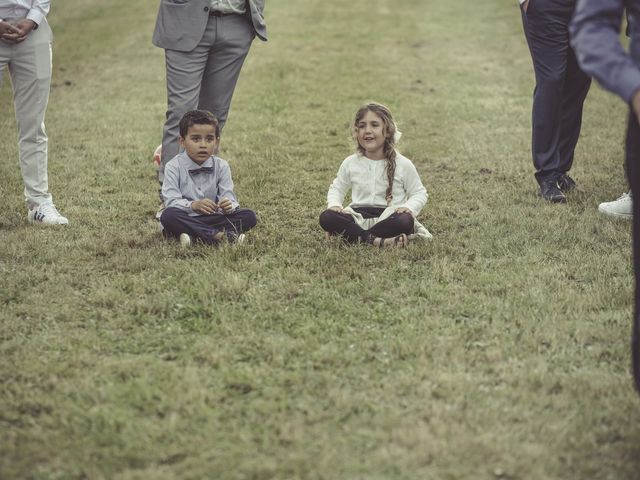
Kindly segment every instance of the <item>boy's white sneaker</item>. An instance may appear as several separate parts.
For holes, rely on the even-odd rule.
[[[632,219],[632,208],[633,204],[631,192],[627,192],[622,194],[619,198],[614,201],[599,203],[598,210],[603,214],[619,218]]]
[[[61,215],[57,210],[53,203],[44,203],[35,208],[29,210],[27,219],[31,223],[38,223],[50,225],[66,225],[69,223],[67,218]]]
[[[191,246],[192,242],[192,240],[190,236],[186,233],[181,233],[179,237],[179,240],[180,244],[183,248],[187,248]]]

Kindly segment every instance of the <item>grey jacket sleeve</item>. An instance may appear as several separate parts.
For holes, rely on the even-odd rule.
[[[629,104],[634,95],[640,88],[640,68],[625,51],[620,42],[619,37],[625,5],[625,0],[579,0],[573,20],[570,26],[571,43],[575,51],[579,63],[583,70],[600,82],[603,87],[619,95]]]

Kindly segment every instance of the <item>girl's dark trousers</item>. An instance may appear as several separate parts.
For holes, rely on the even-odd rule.
[[[327,209],[320,216],[320,224],[323,229],[330,234],[343,236],[349,243],[372,243],[376,237],[391,238],[401,234],[410,234],[414,232],[414,217],[409,213],[395,213],[366,230],[359,226],[351,215]],[[366,219],[379,217],[384,212],[385,208],[371,207],[357,207],[352,209],[359,213]]]

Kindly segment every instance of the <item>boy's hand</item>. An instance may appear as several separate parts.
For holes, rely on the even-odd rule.
[[[234,208],[230,200],[226,198],[224,198],[220,201],[219,206],[223,211],[226,215],[232,212]]]
[[[215,213],[219,206],[218,204],[207,198],[202,199],[191,202],[191,208],[194,212],[202,214],[210,215]]]
[[[327,209],[333,211],[340,213],[344,209],[340,206],[333,206]]]

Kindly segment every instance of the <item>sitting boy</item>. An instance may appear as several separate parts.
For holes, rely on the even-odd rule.
[[[166,207],[160,218],[165,236],[179,239],[182,246],[190,246],[195,239],[207,244],[217,244],[225,240],[232,243],[244,241],[244,233],[254,227],[257,222],[255,213],[248,209],[240,208],[235,194],[229,166],[225,160],[213,155],[219,143],[219,124],[214,115],[207,111],[195,110],[186,113],[179,123],[180,143],[184,150],[166,164],[161,194]]]

